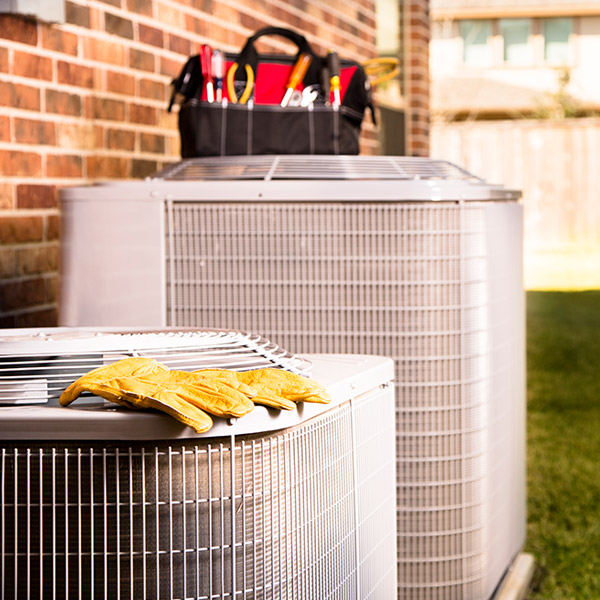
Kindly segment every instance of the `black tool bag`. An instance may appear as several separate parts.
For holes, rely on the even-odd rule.
[[[180,100],[179,123],[182,157],[275,154],[358,154],[360,130],[366,107],[370,109],[375,120],[369,84],[363,67],[355,61],[316,55],[304,36],[287,29],[268,27],[250,37],[239,55],[226,54],[223,81],[211,80],[202,64],[203,55],[191,56],[174,82],[170,108],[175,100]],[[298,47],[297,55],[258,54],[253,44],[264,35],[284,36]],[[294,66],[307,56],[309,65],[286,106],[281,106]],[[331,78],[339,68],[339,96],[335,95]],[[212,99],[208,84],[221,91],[222,99]]]

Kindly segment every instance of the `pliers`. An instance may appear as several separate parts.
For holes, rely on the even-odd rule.
[[[235,75],[239,66],[238,62],[234,62],[227,71],[227,90],[229,99],[233,104],[238,103],[243,104],[247,103],[252,93],[254,85],[254,72],[252,68],[249,64],[245,64],[246,78],[246,82],[245,87],[240,97],[238,98],[235,88]]]

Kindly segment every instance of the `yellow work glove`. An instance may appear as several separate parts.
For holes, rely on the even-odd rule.
[[[156,408],[169,414],[199,432],[207,431],[212,425],[212,420],[204,410],[220,417],[240,417],[255,408],[253,402],[237,388],[254,395],[254,391],[236,380],[230,385],[224,381],[206,377],[183,371],[170,371],[165,367],[152,359],[130,358],[94,370],[74,382],[61,396],[60,401],[61,405],[67,405],[85,391],[130,408]]]
[[[168,414],[191,428],[199,434],[209,430],[213,424],[211,417],[205,412],[187,401],[180,398],[177,394],[167,391],[158,391],[152,386],[148,389],[136,379],[136,392],[128,392],[126,388],[128,387],[127,379],[134,380],[135,378],[114,379],[107,384],[93,382],[86,386],[86,390],[96,395],[130,408],[157,409]],[[144,396],[144,389],[155,396]]]
[[[182,399],[216,416],[223,417],[240,417],[251,411],[254,405],[247,395],[238,390],[240,384],[236,380],[235,385],[230,385],[227,381],[203,376],[197,373],[175,371],[156,372],[149,375],[135,376],[119,379],[118,382],[127,393],[126,398],[130,402],[130,394],[147,395],[170,392],[176,394]],[[244,389],[248,389],[245,385]]]
[[[229,381],[233,375],[240,382],[251,388],[256,394],[251,398],[255,404],[261,404],[274,408],[290,410],[296,407],[295,402],[309,402],[326,403],[330,402],[331,398],[324,387],[313,380],[282,369],[265,368],[241,372],[217,369],[208,369],[194,372],[201,374],[206,374]]]
[[[94,393],[89,387],[99,383],[106,383],[119,377],[150,375],[156,373],[169,371],[166,367],[153,359],[141,357],[132,357],[115,362],[95,369],[82,376],[69,386],[61,395],[59,401],[61,405],[66,406],[75,400],[82,392],[87,391]],[[104,395],[100,396],[114,402],[118,402],[118,398],[113,398],[107,388],[104,393],[111,397]]]

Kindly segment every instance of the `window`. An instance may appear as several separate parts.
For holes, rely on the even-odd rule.
[[[529,43],[531,28],[531,19],[525,18],[516,18],[512,19],[500,19],[499,23],[500,27],[500,32],[504,42],[503,59],[506,64],[521,66],[530,65],[533,63],[533,46]]]
[[[542,27],[544,39],[544,59],[546,63],[553,65],[563,65],[569,63],[571,58],[570,54],[569,39],[572,32],[572,18],[547,18],[542,20]]]
[[[473,66],[492,66],[492,48],[491,44],[492,28],[492,24],[490,20],[464,20],[459,23],[460,30],[460,34],[463,44],[463,60],[466,65]]]

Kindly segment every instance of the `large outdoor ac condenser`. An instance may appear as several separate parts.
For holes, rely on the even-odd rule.
[[[398,570],[398,597],[432,600],[488,600],[523,543],[525,535],[525,417],[524,296],[522,282],[522,211],[518,193],[485,182],[444,161],[395,157],[320,157],[281,156],[190,159],[177,164],[145,182],[118,183],[64,190],[62,323],[72,325],[151,325],[227,327],[256,331],[296,352],[345,352],[393,356],[396,366]]]
[[[0,571],[3,597],[21,600],[75,598],[115,600],[169,600],[229,598],[305,600],[309,598],[392,599],[396,588],[394,416],[393,362],[388,358],[348,355],[312,355],[309,360],[292,355],[259,336],[230,331],[165,330],[143,331],[92,330],[62,328],[43,330],[0,330]],[[282,368],[313,377],[326,386],[332,397],[331,404],[300,404],[296,410],[279,411],[260,406],[238,420],[215,419],[212,429],[201,435],[160,412],[128,410],[89,395],[66,408],[58,406],[59,393],[84,372],[128,356],[148,356],[171,368],[190,370],[215,367],[242,370],[267,367]]]

